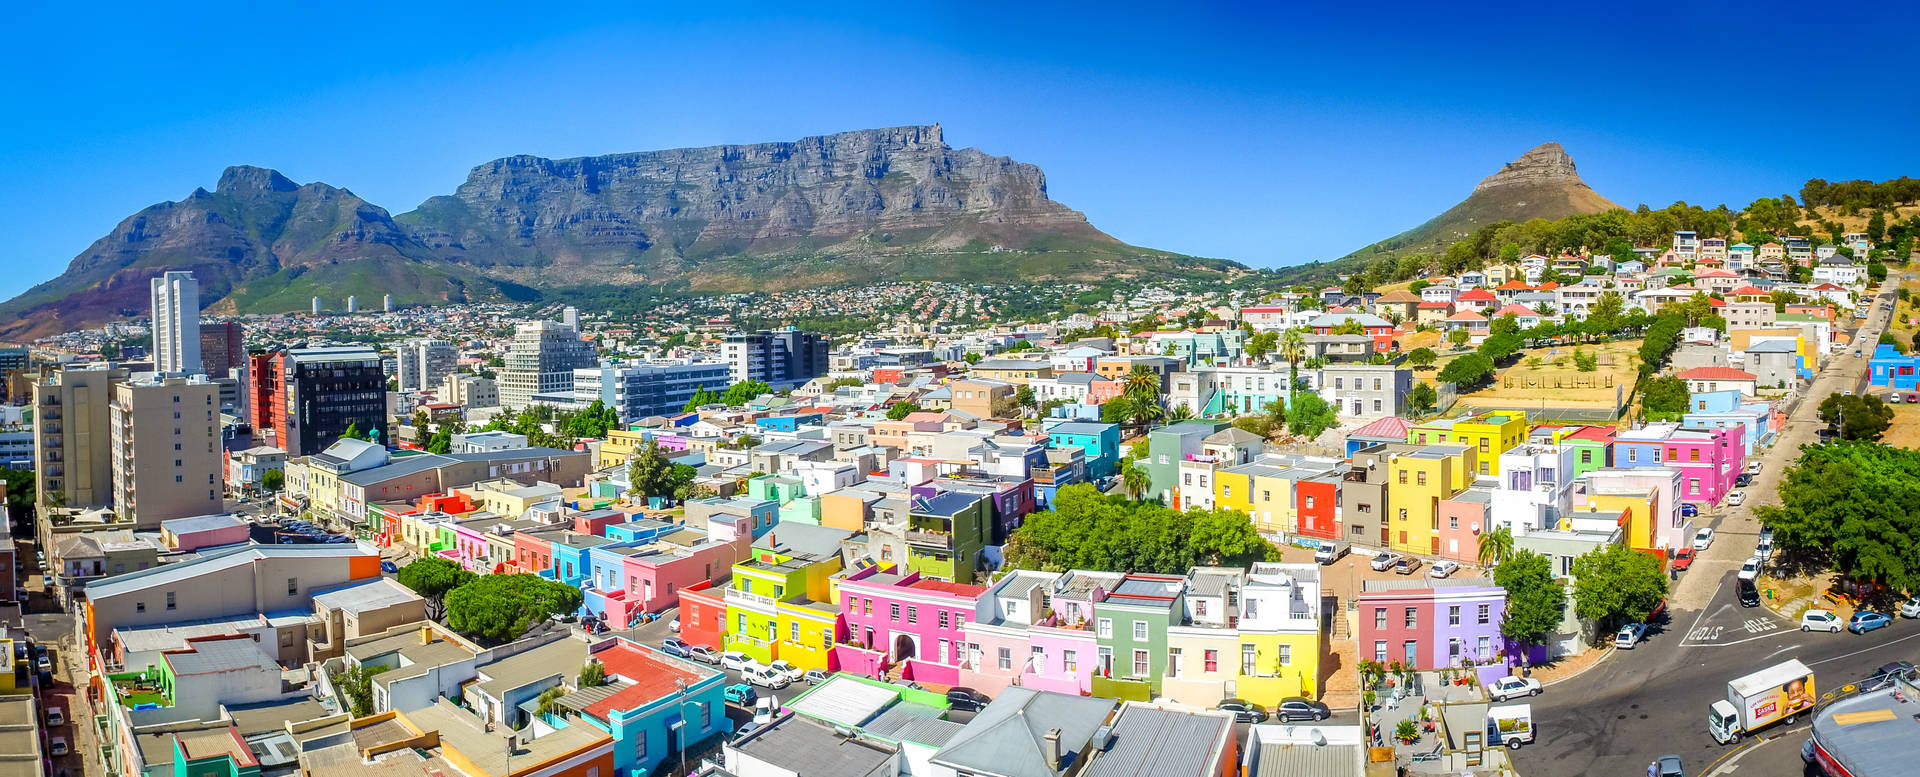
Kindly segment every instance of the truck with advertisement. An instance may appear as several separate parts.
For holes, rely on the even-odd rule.
[[[1510,749],[1518,749],[1524,744],[1532,743],[1536,738],[1530,704],[1492,705],[1488,710],[1487,735],[1486,743],[1490,747],[1504,746]]]
[[[1725,698],[1714,702],[1709,709],[1708,731],[1722,745],[1736,743],[1743,736],[1777,722],[1794,723],[1801,714],[1812,712],[1817,699],[1813,671],[1795,658],[1728,681]]]

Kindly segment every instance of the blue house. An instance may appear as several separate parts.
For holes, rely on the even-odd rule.
[[[1920,388],[1920,355],[1902,355],[1895,346],[1888,344],[1878,344],[1870,361],[1870,385],[1905,390]]]
[[[553,579],[572,585],[578,586],[589,579],[592,567],[587,554],[590,549],[616,544],[615,540],[568,530],[558,533],[551,538],[551,547],[554,563],[551,569]]]
[[[613,524],[606,527],[606,537],[621,543],[643,543],[650,542],[662,535],[678,530],[680,525],[649,518],[635,518],[624,523]]]
[[[1689,411],[1683,415],[1682,426],[1686,428],[1722,428],[1738,426],[1745,427],[1743,438],[1746,456],[1751,457],[1758,445],[1770,440],[1777,431],[1771,428],[1773,420],[1770,407],[1764,402],[1743,402],[1740,390],[1727,391],[1694,393],[1689,396]]]
[[[540,721],[555,728],[586,724],[614,738],[614,771],[606,777],[648,775],[680,760],[684,752],[698,751],[705,742],[732,733],[723,695],[727,677],[719,670],[678,658],[624,638],[615,638],[590,646],[589,659],[602,665],[608,682],[600,687],[577,689],[559,699],[561,706],[578,713],[578,717],[546,715]]]
[[[1117,424],[1085,422],[1068,422],[1055,424],[1048,429],[1049,448],[1076,447],[1083,451],[1085,458],[1085,471],[1088,480],[1096,480],[1117,474],[1119,454],[1119,428]]]

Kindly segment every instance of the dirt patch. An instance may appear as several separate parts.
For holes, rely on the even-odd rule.
[[[1566,345],[1526,350],[1512,365],[1499,373],[1490,386],[1461,397],[1460,404],[1466,406],[1512,407],[1529,404],[1598,409],[1610,408],[1630,391],[1637,374],[1638,356],[1641,341],[1636,339],[1586,345]],[[1575,351],[1595,354],[1599,360],[1597,370],[1581,372],[1574,363]]]
[[[1879,441],[1892,447],[1909,448],[1920,448],[1920,405],[1902,403],[1894,407],[1894,417],[1889,428]]]

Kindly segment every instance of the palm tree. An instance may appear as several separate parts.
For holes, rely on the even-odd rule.
[[[1478,540],[1478,561],[1482,567],[1491,568],[1512,556],[1514,552],[1514,539],[1509,526],[1500,526],[1483,533]]]
[[[1298,383],[1297,378],[1300,362],[1306,355],[1306,344],[1298,328],[1290,328],[1285,331],[1281,337],[1278,346],[1280,356],[1288,362],[1290,369],[1289,391],[1294,390]]]
[[[1121,484],[1125,492],[1132,498],[1138,500],[1151,488],[1151,478],[1145,469],[1132,465],[1132,459],[1122,458],[1121,463]]]
[[[566,708],[559,704],[559,699],[567,694],[567,690],[562,686],[554,686],[541,693],[538,698],[537,715],[560,715],[564,713]]]
[[[1150,401],[1157,400],[1161,392],[1162,381],[1160,375],[1146,365],[1136,365],[1126,378],[1126,384],[1123,390],[1124,394],[1135,399],[1146,398]]]
[[[1190,404],[1182,403],[1173,408],[1168,416],[1171,421],[1178,422],[1194,419],[1194,413]]]
[[[1152,423],[1165,418],[1167,412],[1165,407],[1157,398],[1136,400],[1133,404],[1133,411],[1136,423],[1143,429],[1150,427]]]

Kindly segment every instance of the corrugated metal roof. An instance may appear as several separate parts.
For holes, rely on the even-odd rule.
[[[1210,772],[1209,767],[1226,736],[1231,736],[1234,721],[1225,715],[1201,715],[1141,706],[1127,706],[1117,719],[1112,730],[1113,744],[1107,751],[1096,751],[1081,777],[1202,777]]]

